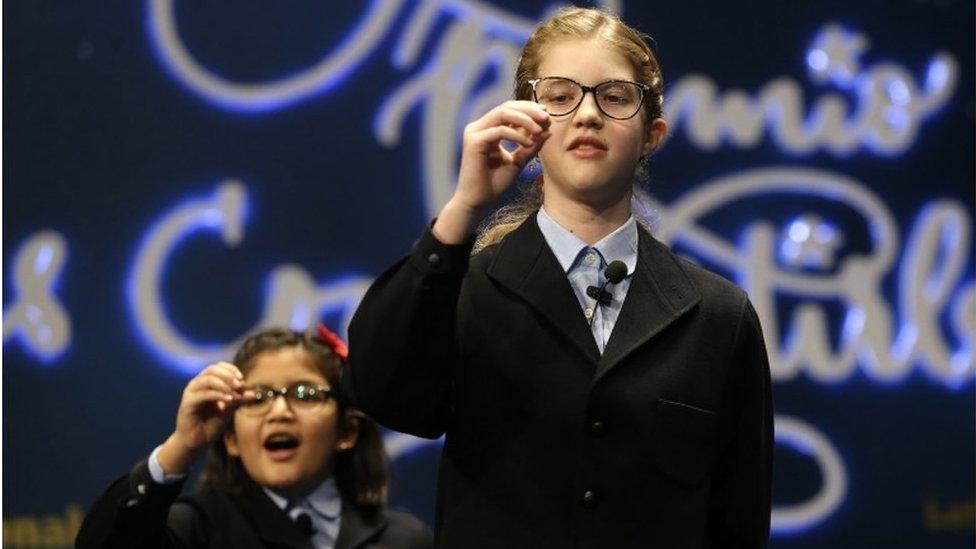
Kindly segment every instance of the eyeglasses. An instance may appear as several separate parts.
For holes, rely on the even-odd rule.
[[[551,116],[562,116],[570,114],[578,108],[587,92],[592,92],[599,110],[605,115],[611,118],[621,120],[632,118],[639,112],[646,92],[650,90],[649,86],[634,82],[622,80],[610,80],[592,87],[583,85],[571,79],[562,77],[544,77],[527,81],[532,87],[534,100],[544,106]]]
[[[321,385],[315,385],[305,382],[297,382],[286,387],[276,388],[259,385],[244,388],[244,390],[254,392],[254,400],[243,402],[239,409],[247,415],[258,416],[266,414],[272,407],[276,397],[283,396],[293,411],[297,413],[313,413],[323,409],[329,398],[335,398],[336,394],[329,387]]]

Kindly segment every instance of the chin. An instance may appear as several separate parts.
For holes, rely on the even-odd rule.
[[[296,474],[288,472],[288,473],[283,472],[276,474],[268,474],[263,480],[262,485],[273,490],[286,491],[297,486],[300,482],[301,476]]]
[[[583,199],[597,199],[615,196],[626,190],[630,190],[630,182],[625,186],[605,179],[605,174],[594,175],[594,178],[587,179],[583,173],[573,179],[567,186],[571,193],[577,197]]]
[[[298,494],[307,492],[315,488],[330,475],[320,471],[303,471],[296,469],[289,468],[285,470],[273,471],[267,471],[262,482],[260,484],[275,491],[287,494],[293,493]]]

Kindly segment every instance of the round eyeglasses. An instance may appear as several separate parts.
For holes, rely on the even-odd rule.
[[[527,81],[532,87],[534,100],[544,106],[551,116],[563,116],[574,112],[580,105],[587,92],[592,92],[599,110],[605,115],[614,119],[623,120],[631,118],[639,112],[646,92],[650,90],[649,86],[634,82],[622,80],[609,80],[592,87],[583,85],[571,79],[563,77],[544,77]]]
[[[292,410],[297,413],[312,413],[322,410],[329,398],[334,398],[335,394],[328,386],[316,385],[305,382],[297,382],[286,387],[276,388],[259,385],[244,388],[244,390],[253,392],[254,396],[253,400],[243,402],[239,409],[243,413],[254,416],[264,415],[271,409],[275,400],[279,396],[284,397]]]

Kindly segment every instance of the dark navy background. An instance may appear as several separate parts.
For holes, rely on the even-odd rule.
[[[398,21],[360,65],[326,91],[281,108],[249,113],[222,107],[185,88],[164,66],[149,37],[147,2],[121,1],[7,2],[3,8],[3,254],[5,311],[17,298],[11,271],[21,244],[36,231],[52,229],[66,237],[69,257],[55,292],[71,318],[72,334],[68,350],[51,361],[40,360],[19,338],[4,339],[3,354],[3,517],[60,514],[70,502],[87,506],[107,484],[169,435],[186,375],[148,347],[136,329],[125,289],[133,260],[150,225],[186,199],[209,197],[224,178],[241,179],[250,197],[250,210],[242,245],[228,249],[213,231],[191,235],[169,262],[163,284],[167,312],[180,331],[200,343],[231,341],[252,327],[262,313],[268,272],[284,263],[298,264],[320,283],[357,275],[375,277],[406,250],[429,220],[421,177],[421,122],[416,110],[404,122],[401,144],[387,149],[374,137],[373,120],[385,98],[424,65],[395,68],[390,60],[404,23],[420,2],[404,2]],[[694,72],[709,76],[723,89],[754,91],[783,74],[805,83],[805,113],[824,90],[808,83],[804,59],[812,37],[825,23],[835,22],[870,36],[865,64],[887,58],[920,75],[935,52],[948,51],[959,62],[959,81],[947,107],[922,123],[915,143],[903,154],[888,157],[863,150],[842,158],[822,152],[800,156],[787,154],[767,137],[756,148],[702,151],[678,132],[652,164],[652,193],[666,204],[705,180],[749,167],[784,165],[832,170],[866,182],[896,217],[903,246],[922,207],[934,199],[956,200],[974,215],[974,10],[971,1],[929,0],[762,2],[623,3],[623,19],[654,36],[667,83]],[[974,502],[974,383],[953,388],[917,372],[895,385],[879,384],[858,372],[834,386],[817,383],[804,376],[774,386],[777,412],[808,420],[827,433],[845,460],[850,483],[844,504],[820,525],[789,535],[774,535],[773,547],[972,547],[974,538],[972,513],[968,526],[940,528],[925,505],[935,500],[942,511]],[[177,2],[177,20],[182,40],[201,64],[236,81],[262,81],[302,71],[341,41],[368,5],[324,2],[247,2]],[[394,503],[432,521],[437,451],[433,445],[396,461]],[[774,502],[797,503],[818,490],[816,466],[794,453],[778,447]],[[731,207],[710,221],[734,235],[746,217],[761,215],[783,224],[797,199],[777,204]],[[536,20],[547,5],[497,1],[497,8]],[[450,17],[442,14],[420,59],[426,59]],[[835,217],[854,234],[866,233],[841,207]],[[885,280],[885,298],[894,301],[897,283],[894,275]],[[869,245],[849,236],[849,252]],[[973,280],[972,255],[968,256],[966,280]]]

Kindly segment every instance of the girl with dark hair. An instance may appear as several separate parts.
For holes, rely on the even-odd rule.
[[[319,338],[284,329],[268,329],[245,339],[232,363],[222,362],[208,366],[187,384],[182,397],[173,434],[127,475],[115,481],[91,508],[77,537],[77,547],[236,547],[422,549],[431,546],[430,532],[415,518],[384,508],[387,496],[386,459],[375,423],[348,404],[339,385],[345,350],[343,343],[321,325]],[[190,496],[179,496],[190,466],[209,445],[210,450],[197,492]]]
[[[570,7],[539,25],[525,44],[516,71],[514,97],[465,126],[457,189],[409,255],[378,278],[365,296],[349,329],[352,352],[344,380],[361,408],[388,427],[424,437],[446,435],[438,478],[437,547],[466,549],[755,548],[766,546],[769,529],[773,436],[770,373],[759,320],[744,290],[673,253],[643,227],[638,189],[643,164],[656,152],[668,130],[662,111],[664,84],[660,66],[644,36],[609,12]],[[541,175],[517,203],[499,210],[475,235],[478,226],[532,158],[541,163]]]

